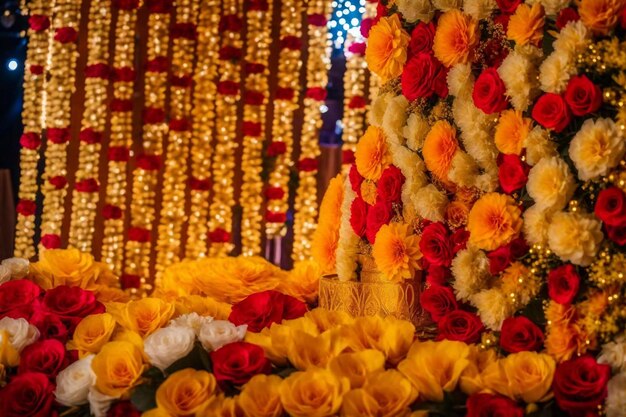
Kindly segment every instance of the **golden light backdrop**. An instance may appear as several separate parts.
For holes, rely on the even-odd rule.
[[[322,120],[320,107],[326,98],[331,47],[327,26],[333,2],[325,0],[82,0],[30,0],[24,5],[30,22],[23,119],[25,128],[22,139],[21,172],[15,254],[29,258],[49,248],[72,246],[92,253],[113,267],[127,287],[145,287],[169,265],[182,259],[238,253],[248,256],[263,255],[265,242],[288,235],[288,211],[294,210],[293,251],[288,255],[295,261],[310,258],[310,244],[318,213],[319,132]],[[345,84],[346,162],[363,128],[370,87],[361,52],[349,53]],[[292,176],[298,177],[297,187],[289,187]]]

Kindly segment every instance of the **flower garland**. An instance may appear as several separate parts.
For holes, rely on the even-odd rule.
[[[75,67],[78,54],[77,45],[78,33],[77,29],[80,22],[80,5],[70,0],[59,0],[52,5],[52,27],[53,31],[47,62],[49,63],[46,88],[46,100],[44,108],[44,114],[47,136],[47,141],[45,153],[45,170],[43,175],[45,182],[42,187],[44,197],[41,221],[41,233],[40,250],[56,248],[61,246],[61,233],[65,210],[65,199],[67,192],[67,147],[70,139],[71,97],[75,90]]]
[[[300,93],[300,80],[302,37],[302,16],[305,8],[301,1],[288,0],[284,2],[281,11],[280,46],[278,76],[279,84],[274,97],[271,141],[266,148],[266,157],[275,158],[274,165],[269,176],[267,206],[265,217],[266,225],[266,237],[271,238],[284,236],[286,232],[285,225],[288,207],[290,171],[293,165],[292,157],[293,145],[293,125],[294,115],[298,108]]]
[[[165,121],[166,109],[166,96],[168,89],[168,57],[170,42],[170,30],[172,1],[148,2],[148,13],[147,58],[144,89],[145,105],[143,116],[143,138],[141,154],[136,157],[136,166],[133,172],[132,197],[130,204],[131,228],[135,230],[149,230],[156,220],[156,202],[158,179],[160,164],[157,163],[163,153],[163,142],[169,130]],[[120,278],[122,287],[135,292],[137,288],[148,289],[145,282],[150,275],[151,250],[152,248],[151,239],[127,239],[125,246],[125,259],[124,272]]]
[[[216,83],[218,62],[217,57],[220,44],[219,29],[220,11],[220,0],[203,0],[201,5],[198,26],[197,59],[194,77],[193,117],[194,123],[192,133],[191,156],[191,177],[188,183],[191,203],[189,217],[185,253],[185,258],[196,259],[207,255],[208,226],[207,221],[209,210],[211,183],[210,179],[213,141],[215,134],[215,98],[217,94],[217,88]]]
[[[263,181],[261,177],[263,165],[262,157],[263,143],[266,132],[266,102],[269,91],[268,82],[269,71],[268,64],[271,40],[271,26],[266,23],[272,19],[273,0],[266,3],[260,3],[250,8],[246,16],[247,22],[247,30],[246,73],[244,97],[243,144],[241,168],[243,172],[242,184],[239,202],[242,208],[242,219],[241,223],[242,237],[242,255],[247,256],[259,255],[261,249],[261,239],[263,192]]]
[[[198,9],[199,5],[195,0],[176,1],[176,23],[172,26],[173,48],[170,111],[169,133],[167,142],[165,168],[162,190],[163,196],[158,233],[156,264],[158,277],[167,266],[179,260],[181,253],[181,239],[183,224],[186,217],[185,199],[187,183],[187,170],[180,167],[185,166],[191,144],[192,128],[191,114],[194,55],[196,50]],[[141,228],[143,237],[149,238],[151,230]],[[160,167],[160,155],[146,155],[146,157],[157,160]]]
[[[112,73],[113,79],[113,99],[110,104],[111,120],[111,130],[107,157],[108,161],[107,172],[106,198],[102,214],[104,221],[103,238],[101,252],[101,258],[106,264],[110,265],[116,274],[121,274],[124,248],[124,221],[123,216],[126,211],[126,203],[127,167],[131,150],[133,130],[132,116],[133,112],[133,91],[136,74],[135,64],[135,28],[139,1],[115,1],[112,6],[118,10],[115,32],[115,44]]]
[[[311,257],[311,239],[316,227],[316,221],[318,213],[317,192],[317,179],[319,150],[319,130],[322,124],[320,105],[326,98],[326,85],[328,81],[328,72],[330,68],[330,49],[327,37],[328,30],[327,21],[331,11],[331,5],[329,1],[318,0],[309,2],[307,8],[308,20],[308,57],[306,70],[307,88],[304,100],[304,119],[300,139],[300,153],[298,165],[299,181],[294,204],[294,237],[292,255],[293,261],[302,261]]]
[[[21,147],[19,201],[17,208],[17,218],[15,240],[15,256],[30,258],[34,256],[36,247],[34,243],[35,227],[36,200],[39,187],[38,178],[38,165],[42,140],[42,128],[46,90],[44,73],[47,60],[50,38],[48,32],[50,20],[51,3],[46,0],[36,0],[29,3],[29,10],[21,9],[29,13],[29,45],[25,67],[24,93],[22,119],[24,127],[24,132],[20,140]]]
[[[210,206],[209,237],[210,245],[209,256],[223,256],[230,252],[234,246],[231,242],[232,220],[232,210],[235,203],[233,186],[236,150],[238,146],[237,140],[237,104],[240,98],[240,65],[242,46],[243,42],[241,33],[242,25],[231,25],[230,22],[242,22],[243,0],[226,0],[223,5],[223,12],[220,26],[224,28],[218,72],[220,78],[217,86],[216,109],[216,143],[213,155],[212,170],[212,178],[219,180],[213,182],[212,190],[213,198]]]
[[[109,34],[111,22],[111,2],[107,0],[100,2],[92,2],[90,6],[88,23],[87,40],[87,66],[85,70],[85,106],[81,126],[78,165],[76,176],[76,181],[72,194],[72,208],[69,235],[69,245],[89,253],[92,249],[92,240],[95,229],[96,208],[99,198],[99,175],[101,142],[106,123],[109,77]]]

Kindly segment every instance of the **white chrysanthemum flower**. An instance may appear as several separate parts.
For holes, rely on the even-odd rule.
[[[470,99],[472,93],[474,82],[474,78],[470,64],[458,64],[449,69],[447,77],[447,82],[450,94],[456,97],[460,97]]]
[[[358,246],[360,238],[353,230],[350,221],[351,205],[357,194],[352,189],[349,178],[344,179],[344,193],[341,211],[345,213],[341,218],[341,223],[339,231],[339,237],[337,246],[336,261],[336,270],[339,280],[344,281],[350,281],[357,280],[357,276],[356,272],[357,268]]]
[[[530,131],[525,140],[523,145],[526,150],[526,161],[529,165],[534,166],[542,159],[558,155],[555,142],[551,140],[549,131],[538,126],[536,126]]]
[[[412,222],[417,216],[417,210],[413,202],[413,198],[426,183],[426,181],[422,182],[418,182],[409,178],[405,180],[405,181],[402,187],[401,194],[401,200],[403,204],[403,220],[407,223]]]
[[[479,168],[473,158],[464,151],[457,151],[453,157],[451,167],[448,173],[448,179],[461,187],[470,187],[475,186],[477,178],[479,174]]]
[[[463,5],[463,11],[467,14],[473,17],[477,20],[481,20],[490,17],[493,11],[497,6],[496,0],[464,0]]]
[[[29,271],[30,263],[28,259],[21,258],[17,257],[12,257],[14,258],[9,258],[2,261],[1,265],[9,269],[12,279],[21,279],[28,275]]]
[[[523,230],[526,241],[530,244],[546,245],[548,240],[548,231],[552,217],[553,211],[540,208],[536,205],[533,205],[524,212],[523,217],[524,221],[523,226]]]
[[[56,386],[54,394],[57,402],[64,406],[71,407],[79,406],[88,402],[88,395],[90,388],[96,382],[96,376],[91,367],[91,363],[95,355],[91,354],[74,362],[58,373],[56,380]]]
[[[379,94],[373,101],[370,108],[368,115],[368,124],[378,127],[382,127],[382,121],[386,110],[388,106],[389,101],[395,97],[393,93]]]
[[[405,20],[411,23],[418,21],[422,21],[428,24],[432,19],[435,11],[430,1],[431,0],[396,0],[396,4],[400,13],[401,13]]]
[[[606,417],[626,417],[626,372],[621,372],[610,379],[607,385],[607,390],[608,392],[605,405]]]
[[[442,192],[433,184],[430,184],[421,188],[417,193],[412,196],[412,201],[418,214],[422,217],[433,222],[444,221],[445,211],[449,201],[446,195]]]
[[[559,94],[565,90],[571,76],[577,72],[576,67],[573,59],[568,52],[560,50],[556,50],[547,57],[541,65],[539,71],[539,80],[542,91]]]
[[[551,250],[564,261],[568,261],[576,265],[587,266],[593,261],[599,249],[604,236],[601,229],[601,224],[593,215],[574,212],[557,212],[552,218],[548,231],[548,242]]]
[[[622,371],[626,371],[626,343],[623,341],[612,341],[602,345],[602,350],[597,359],[598,363],[610,365],[614,373]]]
[[[430,126],[427,120],[420,114],[416,113],[412,113],[408,118],[406,126],[403,129],[403,134],[407,141],[406,143],[409,148],[414,151],[419,151],[422,147],[426,136],[430,130]]]
[[[422,186],[427,182],[427,177],[425,171],[426,169],[423,161],[418,154],[403,146],[395,145],[391,145],[390,150],[393,164],[400,169],[406,179],[410,179]]]
[[[553,44],[554,51],[559,51],[567,54],[571,57],[575,57],[580,53],[584,51],[588,45],[591,36],[592,35],[581,20],[569,22],[559,33]]]
[[[515,312],[515,308],[508,294],[504,294],[499,288],[493,288],[478,293],[471,297],[471,303],[477,308],[479,316],[486,327],[492,330],[497,331],[501,330],[502,324],[505,319],[512,317]]]
[[[578,178],[584,181],[597,178],[599,176],[606,175],[610,169],[618,165],[626,150],[624,139],[622,132],[612,120],[607,118],[601,118],[596,120],[588,119],[584,122],[581,128],[570,143],[569,150],[569,155],[578,171]]]
[[[433,5],[435,8],[444,12],[455,9],[460,9],[462,6],[463,1],[461,0],[432,0]]]
[[[465,301],[469,301],[472,296],[486,288],[491,277],[489,270],[489,260],[483,251],[473,248],[468,248],[458,252],[453,260],[451,269],[454,279],[452,285],[459,300]]]
[[[504,59],[497,71],[506,88],[506,92],[510,99],[511,103],[516,110],[522,111],[526,111],[532,101],[540,93],[537,78],[538,71],[531,58],[517,51],[513,51]]]
[[[530,170],[526,187],[529,194],[534,200],[536,205],[542,209],[561,210],[568,204],[572,197],[577,186],[575,179],[566,162],[558,156],[553,157],[543,158]]]
[[[539,3],[543,5],[546,15],[551,16],[556,16],[563,9],[569,6],[571,0],[527,0],[526,3],[530,5],[537,3]]]
[[[499,184],[499,180],[497,167],[494,166],[493,168],[486,169],[485,172],[477,177],[475,186],[480,190],[485,193],[495,192]]]
[[[410,102],[402,95],[399,95],[388,101],[388,106],[383,116],[382,125],[383,130],[385,133],[388,143],[392,143],[400,145],[404,145],[403,128],[407,121],[407,115],[406,111]]]

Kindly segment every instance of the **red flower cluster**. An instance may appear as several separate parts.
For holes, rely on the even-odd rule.
[[[295,36],[286,36],[280,39],[280,48],[283,49],[298,51],[302,48],[302,42],[300,38]]]
[[[141,280],[140,276],[131,274],[122,274],[120,277],[120,282],[122,289],[135,288],[140,288],[141,284]]]
[[[188,119],[182,118],[180,119],[176,119],[170,120],[169,124],[169,128],[171,131],[178,132],[184,132],[190,130],[190,123]]]
[[[347,149],[346,150],[342,150],[342,164],[353,164],[355,161],[355,156],[354,151]]]
[[[472,395],[468,398],[466,403],[467,411],[466,417],[523,417],[525,414],[525,410],[514,401],[506,397],[498,395],[494,395],[486,393],[478,393]]]
[[[50,142],[56,144],[63,144],[69,142],[70,138],[70,132],[69,128],[47,128],[47,137]]]
[[[150,230],[144,228],[138,227],[130,227],[128,231],[128,239],[135,242],[144,243],[149,242],[151,236]]]
[[[243,26],[243,22],[241,18],[235,14],[231,14],[222,16],[219,22],[219,32],[238,32],[242,30]]]
[[[24,148],[34,150],[38,149],[41,144],[41,139],[38,133],[31,132],[24,132],[20,138],[20,145]]]
[[[42,417],[54,415],[53,408],[55,401],[54,392],[55,386],[44,373],[27,372],[16,376],[0,391],[0,415],[7,417],[21,417],[25,416]]]
[[[242,125],[242,132],[244,136],[253,137],[257,137],[261,136],[262,131],[262,127],[261,123],[257,122],[244,121]]]
[[[247,90],[244,94],[244,103],[247,105],[262,105],[264,101],[265,97],[263,93],[259,91],[251,90]]]
[[[295,96],[295,91],[291,88],[278,87],[276,91],[275,98],[278,100],[292,100]]]
[[[516,238],[508,244],[494,250],[487,254],[490,262],[490,273],[494,275],[498,274],[506,269],[514,260],[523,256],[526,254],[529,248],[523,238]]]
[[[172,26],[170,31],[173,38],[181,38],[191,40],[195,40],[197,37],[197,28],[195,24],[191,23],[177,23]]]
[[[189,75],[185,75],[179,76],[173,75],[170,79],[171,86],[183,88],[188,88],[192,86],[193,82],[193,78]]]
[[[91,128],[84,128],[79,134],[79,139],[82,143],[89,144],[94,144],[101,143],[102,139],[102,132],[99,132]]]
[[[327,25],[327,21],[326,17],[322,14],[309,14],[308,17],[308,23],[313,26],[319,27],[323,27]]]
[[[317,170],[318,168],[318,163],[317,159],[313,158],[302,158],[298,163],[298,170],[304,172],[312,172]]]
[[[164,123],[166,115],[164,110],[159,108],[148,107],[144,109],[143,116],[143,120],[144,124],[155,124]]]
[[[76,182],[75,187],[78,192],[90,193],[94,193],[98,191],[99,189],[99,184],[96,178],[87,178]]]
[[[364,97],[362,96],[355,96],[350,99],[348,106],[351,109],[362,109],[366,107],[367,103]]]
[[[430,224],[423,229],[422,236],[420,240],[420,250],[429,267],[431,266],[441,266],[448,267],[450,266],[455,252],[453,251],[454,247],[448,230],[444,224],[439,222],[435,222]]]
[[[110,220],[121,219],[123,215],[122,211],[120,207],[109,204],[107,204],[103,207],[102,214],[103,218],[106,220]]]
[[[146,0],[146,5],[150,13],[158,14],[162,14],[169,13],[172,8],[173,4],[173,0]]]
[[[236,82],[228,80],[222,80],[224,81],[219,81],[217,85],[217,90],[219,94],[225,95],[229,95],[233,96],[238,94],[239,90],[239,86]]]
[[[188,181],[189,186],[191,190],[202,191],[207,191],[211,189],[211,184],[212,184],[210,179],[202,179],[192,176],[191,176]]]
[[[231,237],[230,233],[220,227],[208,232],[208,238],[211,243],[225,243],[230,241]]]
[[[112,112],[131,112],[133,108],[133,103],[131,99],[123,99],[115,98],[111,101],[110,108]]]
[[[265,65],[258,63],[249,62],[245,64],[245,72],[248,74],[259,74],[264,72],[265,70]]]
[[[289,320],[301,317],[308,311],[305,303],[293,297],[271,290],[263,292],[252,294],[233,306],[228,320],[237,325],[248,325],[248,331],[257,333],[268,327],[274,323],[280,323],[284,320]]]
[[[17,213],[18,213],[24,216],[31,216],[35,214],[36,210],[36,204],[34,201],[30,200],[21,199],[18,203],[16,209]]]
[[[429,313],[433,321],[438,322],[446,315],[458,309],[458,304],[452,289],[448,286],[436,284],[430,286],[424,290],[420,296],[420,302],[424,310]]]
[[[438,333],[437,340],[441,340],[445,339],[455,341],[461,341],[469,344],[476,343],[480,340],[481,335],[485,329],[480,319],[476,314],[463,310],[457,309],[447,314],[440,319],[438,323]]]
[[[63,44],[73,43],[77,41],[78,37],[78,33],[76,29],[72,27],[62,27],[56,29],[54,39],[56,41]]]
[[[364,200],[360,197],[356,197],[353,201],[350,208],[351,212],[350,219],[350,223],[354,233],[360,237],[364,237],[366,232],[366,221],[367,217],[368,207]]]
[[[108,65],[104,63],[98,63],[96,64],[88,65],[85,69],[84,73],[86,78],[93,78],[108,79],[110,75],[110,69]]]
[[[348,51],[354,54],[361,55],[362,57],[365,53],[366,48],[366,44],[363,42],[354,42],[356,43],[352,43],[348,48]]]
[[[609,239],[621,246],[626,245],[626,197],[622,191],[616,187],[609,187],[599,193],[594,210],[595,215],[603,222]]]
[[[221,60],[240,60],[242,57],[242,49],[237,47],[229,46],[225,46],[221,48],[220,49],[218,53],[220,61]]]
[[[36,75],[42,75],[44,72],[44,68],[42,65],[38,65],[32,64],[34,65],[30,65],[29,70],[31,74]]]
[[[268,187],[265,191],[265,195],[268,200],[278,200],[282,199],[285,195],[285,191],[280,187]]]
[[[67,180],[65,176],[59,176],[54,176],[49,178],[48,180],[49,184],[50,184],[57,190],[64,189],[67,184]]]
[[[133,67],[118,67],[113,69],[113,80],[116,82],[133,82],[136,77],[136,73]]]
[[[162,164],[161,160],[161,156],[157,154],[139,154],[136,159],[136,163],[137,167],[143,170],[148,171],[156,171],[160,169]]]
[[[287,217],[286,213],[282,212],[278,212],[267,210],[265,216],[265,220],[270,223],[285,223],[287,219]]]
[[[46,30],[50,27],[50,20],[48,16],[44,15],[32,14],[28,20],[29,26],[32,30],[36,32],[40,32]]]
[[[400,169],[393,165],[391,165],[385,169],[377,183],[377,197],[391,203],[401,203],[401,197],[402,187],[405,181],[405,178]]]
[[[139,7],[139,0],[115,0],[112,2],[112,6],[119,9],[124,10],[133,10]]]
[[[323,87],[311,87],[307,89],[306,93],[306,97],[318,101],[323,101],[326,99],[327,95],[327,90]]]
[[[116,162],[128,162],[130,155],[129,149],[123,146],[117,146],[108,148],[108,160]]]
[[[169,64],[168,60],[166,56],[160,56],[148,61],[146,65],[146,72],[162,73],[167,72],[168,68],[169,68]]]
[[[268,146],[268,147],[266,151],[267,156],[271,157],[275,157],[283,154],[287,151],[285,142],[272,141]]]

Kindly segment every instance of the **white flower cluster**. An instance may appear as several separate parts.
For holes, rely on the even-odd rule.
[[[30,262],[26,259],[14,257],[3,260],[0,264],[0,284],[1,284],[10,280],[21,279],[28,275],[29,271]]]

